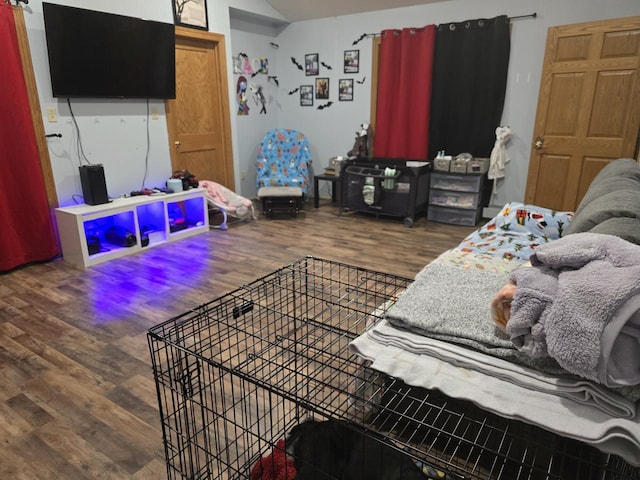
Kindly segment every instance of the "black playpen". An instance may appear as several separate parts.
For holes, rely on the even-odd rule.
[[[283,267],[251,283],[150,329],[148,335],[162,423],[168,479],[291,479],[295,478],[394,479],[638,479],[640,473],[616,457],[529,425],[490,414],[469,403],[449,398],[435,391],[411,388],[399,381],[374,371],[349,351],[348,344],[381,316],[412,280],[331,261],[308,257]]]

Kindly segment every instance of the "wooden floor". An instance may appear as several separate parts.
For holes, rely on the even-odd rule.
[[[402,219],[373,217],[350,213],[337,216],[337,208],[325,199],[318,210],[309,202],[296,220],[286,218],[236,224],[226,231],[217,230],[84,270],[74,269],[61,260],[24,267],[0,276],[0,479],[166,479],[162,436],[146,335],[147,328],[253,280],[285,264],[310,255],[410,277],[443,251],[459,243],[473,228],[448,226],[418,219],[412,229],[403,226]]]

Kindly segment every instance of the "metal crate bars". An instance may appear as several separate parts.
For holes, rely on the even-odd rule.
[[[148,335],[163,432],[168,479],[221,479],[250,478],[251,467],[271,450],[296,425],[310,417],[318,419],[342,419],[364,428],[413,458],[427,471],[452,479],[640,479],[639,471],[599,451],[531,426],[491,415],[467,402],[456,401],[434,391],[413,388],[370,369],[365,362],[350,353],[347,345],[368,326],[382,317],[397,296],[411,283],[410,279],[308,256],[223,296],[150,329]]]

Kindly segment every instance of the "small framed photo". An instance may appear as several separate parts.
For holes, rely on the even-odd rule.
[[[300,88],[300,106],[313,106],[313,96],[314,90],[313,85],[301,85]]]
[[[316,90],[315,97],[317,99],[329,99],[329,78],[316,78],[315,83],[315,92]]]
[[[318,75],[319,73],[319,55],[316,53],[312,54],[305,54],[305,73],[307,76]]]
[[[344,73],[359,73],[359,50],[348,50],[344,52]]]
[[[174,23],[176,25],[199,29],[208,31],[208,26],[207,7],[206,0],[172,0],[173,6]]]
[[[339,97],[339,101],[353,101],[353,91],[354,83],[353,79],[339,79],[338,83]]]

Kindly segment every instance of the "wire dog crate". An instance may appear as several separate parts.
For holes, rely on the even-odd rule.
[[[616,457],[605,454],[592,447],[553,434],[536,427],[487,413],[470,403],[446,397],[438,392],[408,387],[403,382],[374,371],[348,350],[348,344],[374,322],[382,317],[397,295],[413,280],[309,256],[148,330],[148,337],[159,403],[168,475],[169,479],[254,479],[252,469],[263,458],[283,448],[282,441],[294,427],[309,418],[343,420],[348,427],[411,458],[427,478],[524,480],[529,479],[639,479],[640,472]],[[336,478],[319,474],[312,478]]]

